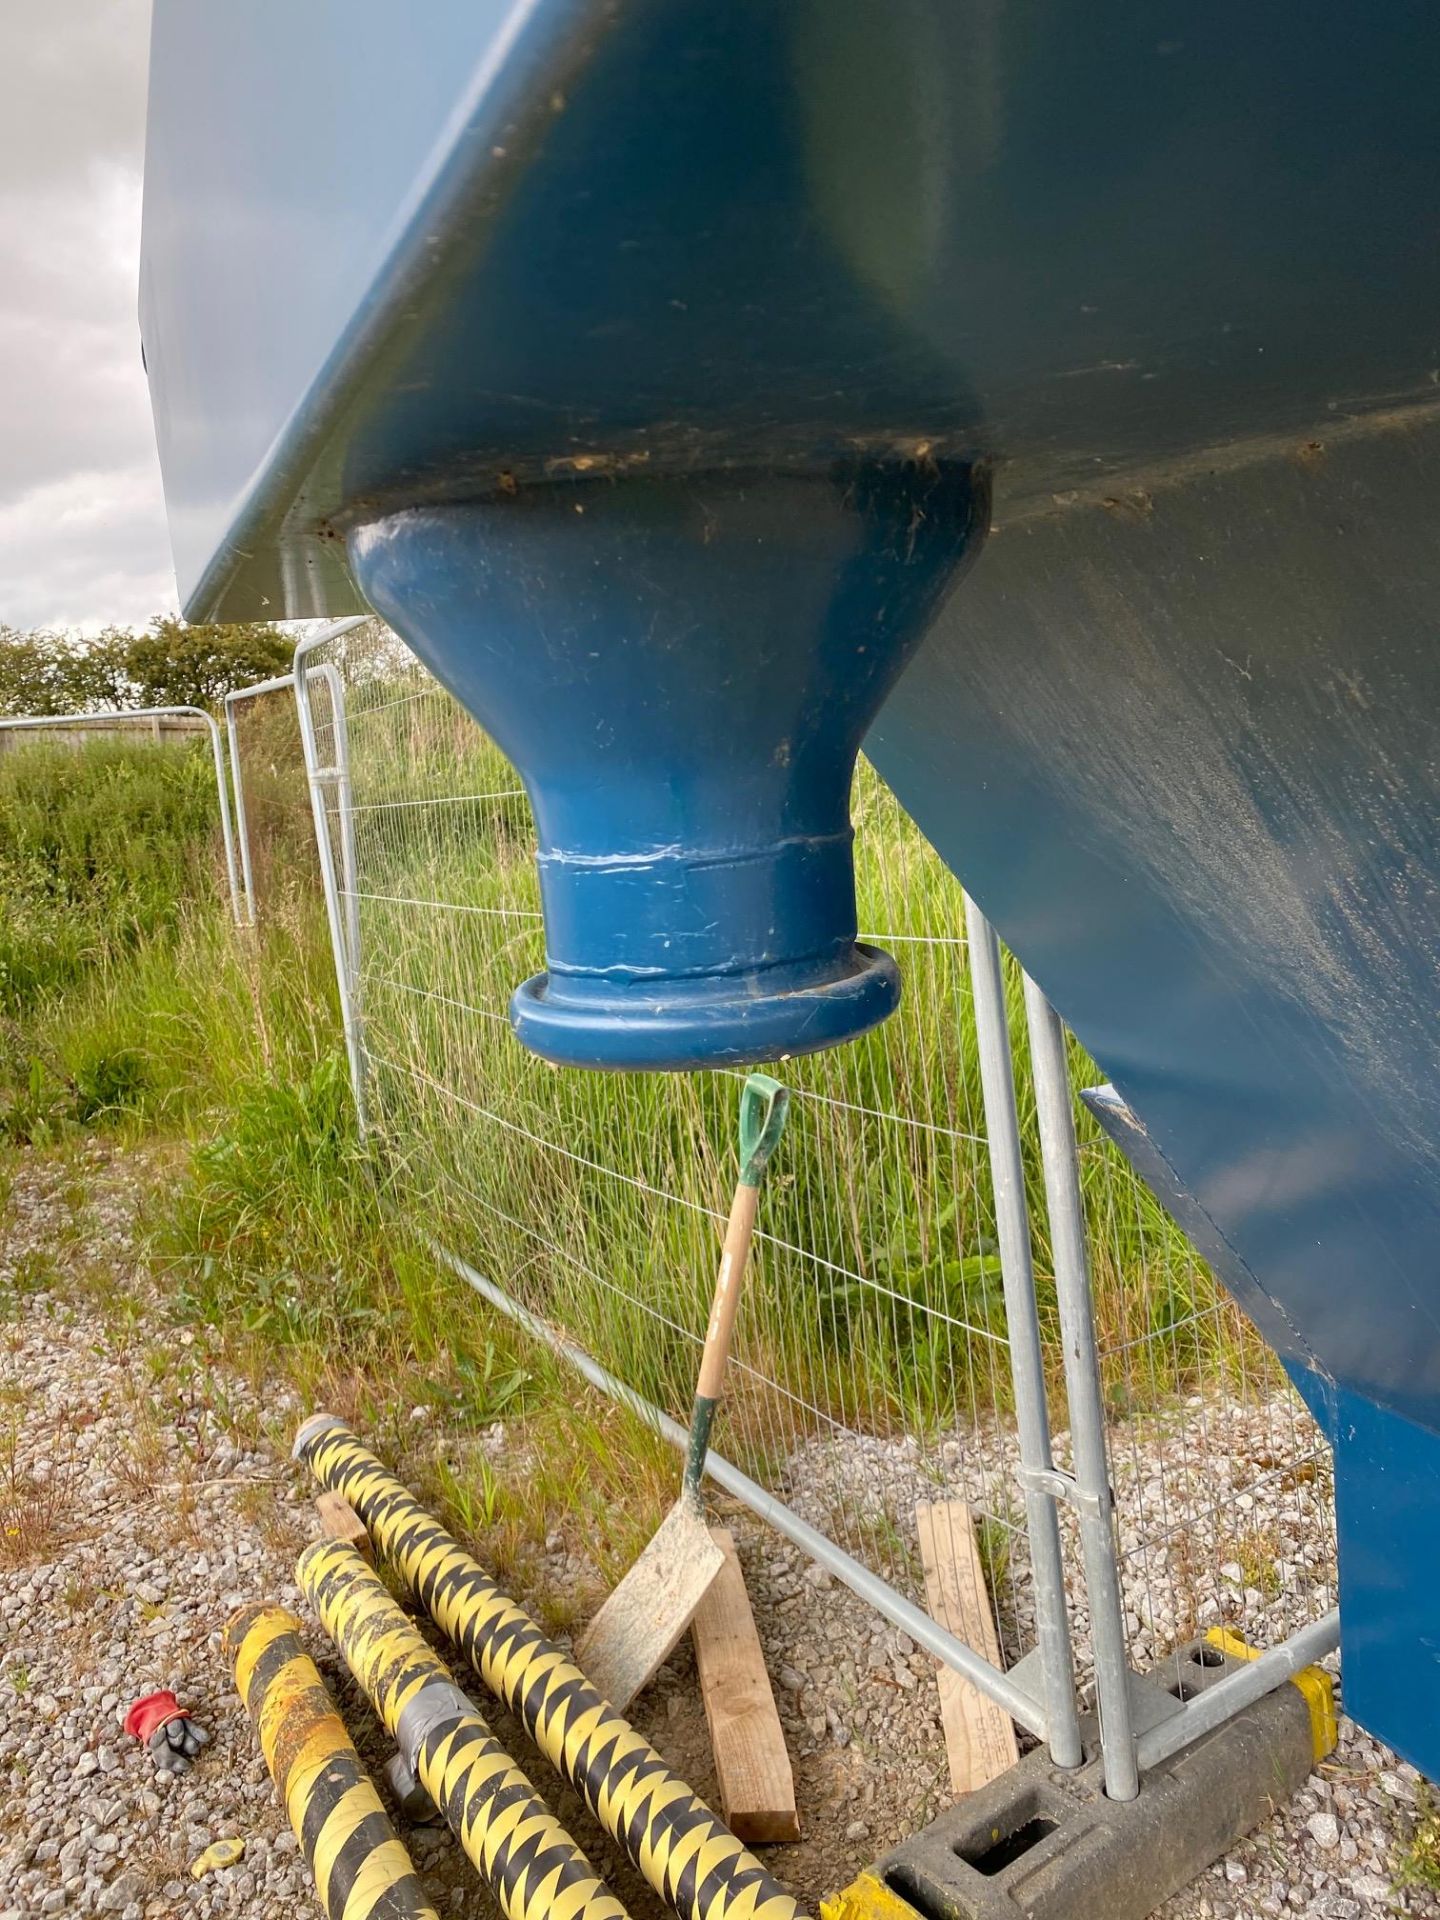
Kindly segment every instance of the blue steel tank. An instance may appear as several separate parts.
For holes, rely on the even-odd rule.
[[[1440,15],[1414,0],[1375,9],[1126,0],[1102,9],[960,0],[432,0],[419,10],[363,0],[215,7],[156,0],[142,274],[142,326],[183,605],[207,620],[381,611],[516,758],[539,824],[549,969],[515,999],[521,1037],[553,1058],[588,1065],[697,1066],[837,1042],[885,1015],[897,991],[890,961],[856,944],[845,793],[861,737],[876,766],[1114,1081],[1098,1112],[1276,1346],[1336,1448],[1346,1709],[1428,1771],[1440,1774],[1440,1126],[1440,670],[1436,510],[1440,487]]]

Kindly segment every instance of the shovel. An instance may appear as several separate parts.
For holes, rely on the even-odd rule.
[[[725,1560],[711,1538],[700,1488],[715,1411],[719,1401],[757,1207],[759,1185],[785,1125],[789,1093],[768,1075],[751,1074],[744,1083],[740,1109],[740,1173],[729,1217],[702,1355],[680,1494],[646,1548],[605,1602],[576,1647],[576,1662],[601,1694],[622,1714],[679,1643]]]

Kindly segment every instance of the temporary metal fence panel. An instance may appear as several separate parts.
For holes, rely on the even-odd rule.
[[[209,733],[216,784],[217,806],[232,914],[237,925],[247,924],[247,898],[242,889],[237,864],[236,838],[232,818],[224,752],[219,726],[210,712],[186,704],[119,711],[0,718],[0,733],[47,730],[78,737],[91,733],[105,734],[144,726],[159,743],[164,722],[184,720]]]
[[[511,770],[469,719],[391,637],[373,629],[344,643],[356,885],[343,882],[342,807],[327,793],[324,808],[339,907],[358,906],[360,959],[351,995],[371,1125],[402,1144],[412,1180],[428,1180],[453,1245],[673,1418],[688,1407],[729,1172],[711,1146],[728,1137],[737,1075],[592,1077],[559,1073],[517,1047],[504,1010],[511,985],[540,964],[542,941],[527,804]],[[866,935],[904,949],[913,990],[886,1034],[854,1050],[785,1064],[808,1146],[778,1171],[768,1199],[725,1420],[738,1465],[912,1604],[923,1594],[914,1504],[959,1493],[974,1513],[995,1596],[1003,1658],[1012,1665],[1035,1643],[1036,1582],[1013,1460],[1011,1350],[979,1081],[962,896],[871,775],[860,800],[886,853],[861,875]],[[1068,1672],[1049,1702],[1064,1757],[1079,1757]],[[317,766],[334,750],[325,703],[314,702]],[[1041,1579],[1055,1640],[1066,1638],[1060,1588]]]
[[[53,739],[56,745],[80,746],[93,739],[134,737],[136,730],[134,713],[117,710],[84,715],[25,716],[54,723]],[[151,744],[184,747],[207,730],[206,719],[197,713],[152,712],[144,716],[143,729]],[[23,746],[23,740],[7,732],[0,732],[0,754]]]
[[[242,703],[262,699],[281,715],[281,725],[295,722],[294,675],[289,673],[233,690],[225,696],[223,707],[233,789],[234,816],[247,923],[254,927],[257,913],[256,888],[245,761],[241,748],[241,734],[237,716]]]
[[[1233,1708],[1333,1642],[1334,1547],[1326,1451],[1277,1365],[1168,1218],[1085,1116],[1077,1152],[1071,1081],[1087,1069],[1037,989],[1002,959],[989,928],[875,776],[862,766],[855,797],[863,936],[898,951],[907,979],[903,1009],[883,1030],[844,1050],[783,1064],[799,1120],[767,1198],[728,1402],[722,1473],[789,1537],[825,1543],[894,1620],[924,1603],[914,1512],[919,1500],[964,1499],[975,1518],[1006,1669],[1034,1654],[1008,1685],[977,1655],[954,1663],[1049,1738],[1062,1762],[1077,1756],[1071,1671],[1100,1695],[1111,1794],[1135,1792],[1135,1750],[1124,1667],[1153,1668],[1199,1628],[1222,1623],[1274,1656],[1204,1718]],[[720,1158],[738,1077],[561,1074],[517,1046],[505,1012],[510,988],[544,963],[528,804],[510,766],[449,696],[379,623],[346,622],[302,645],[297,686],[350,1052],[363,1118],[399,1149],[456,1270],[571,1351],[597,1379],[675,1423],[688,1407],[729,1171]],[[1202,1730],[1196,1707],[1177,1704],[1176,1718],[1140,1738],[1143,1765]],[[1278,1498],[1286,1539],[1266,1534]]]
[[[1337,1644],[1333,1486],[1328,1450],[1272,1355],[1098,1129],[1082,1117],[1077,1147],[1068,1036],[1035,984],[1004,963],[994,934],[868,768],[857,785],[862,934],[904,957],[907,1000],[889,1026],[850,1048],[783,1065],[802,1117],[770,1191],[726,1415],[728,1446],[712,1477],[1047,1741],[1060,1765],[1077,1762],[1076,1678],[1098,1696],[1109,1793],[1133,1796],[1138,1773]],[[301,641],[294,671],[226,699],[235,825],[217,722],[194,707],[0,720],[0,730],[81,734],[183,719],[209,731],[232,912],[240,926],[256,924],[257,870],[242,721],[271,709],[275,819],[287,819],[307,782],[359,1121],[403,1149],[412,1182],[423,1182],[451,1267],[674,1441],[682,1437],[729,1170],[716,1156],[739,1077],[560,1074],[515,1043],[504,1008],[512,985],[544,962],[528,805],[508,763],[395,638],[377,623],[350,619]],[[1001,1669],[926,1620],[914,1513],[919,1501],[960,1498],[974,1515],[1001,1639]],[[1224,1624],[1265,1656],[1135,1738],[1126,1669],[1155,1667],[1204,1627]]]
[[[347,709],[341,670],[332,662],[313,662],[310,656],[366,623],[354,619],[331,624],[302,640],[295,649],[293,675],[306,779],[309,791],[349,1069],[360,1132],[368,1130],[368,1063],[360,1022],[360,940],[354,799],[351,781]],[[323,718],[318,721],[311,687],[318,682],[325,690]]]
[[[264,878],[299,852],[308,861],[317,851],[316,822],[300,833],[296,827],[308,811],[299,803],[306,777],[301,728],[306,719],[326,732],[324,762],[317,761],[321,783],[343,777],[335,762],[344,758],[343,692],[337,667],[330,664],[305,665],[309,652],[348,625],[342,621],[301,643],[301,674],[323,689],[320,701],[310,698],[303,712],[297,698],[295,671],[230,691],[223,703],[234,795],[235,826],[242,882],[249,925],[257,923]],[[339,751],[333,744],[336,714],[342,717]],[[341,821],[349,818],[345,807],[337,808]]]

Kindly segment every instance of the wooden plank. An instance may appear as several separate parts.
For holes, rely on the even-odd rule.
[[[727,1529],[712,1528],[711,1536],[724,1555],[723,1565],[696,1614],[692,1628],[703,1701],[709,1729],[724,1817],[735,1836],[747,1842],[794,1842],[801,1838],[791,1763],[733,1539]]]
[[[915,1510],[929,1613],[936,1622],[997,1666],[1001,1664],[998,1638],[971,1512],[966,1501],[918,1503]],[[1019,1756],[1014,1726],[1002,1708],[952,1669],[941,1665],[938,1676],[941,1710],[952,1788],[957,1797],[973,1791],[1015,1765]]]
[[[363,1523],[342,1495],[330,1490],[324,1490],[315,1497],[314,1505],[324,1531],[331,1538],[352,1545],[368,1563],[373,1564],[373,1545]]]

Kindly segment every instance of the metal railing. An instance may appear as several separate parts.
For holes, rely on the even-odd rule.
[[[864,817],[858,878],[866,938],[899,947],[907,963],[907,1003],[882,1033],[836,1055],[785,1063],[813,1149],[767,1199],[747,1340],[737,1348],[729,1427],[740,1458],[711,1460],[717,1483],[1048,1744],[1058,1765],[1080,1760],[1077,1693],[1093,1687],[1110,1796],[1134,1797],[1141,1772],[1337,1644],[1325,1450],[1278,1370],[1172,1226],[1091,1125],[1077,1126],[1065,1030],[1037,987],[1004,962],[994,933],[871,775],[857,796]],[[707,1143],[718,1136],[726,1076],[605,1076],[603,1100],[520,1051],[504,1015],[509,986],[543,961],[525,793],[498,753],[390,633],[352,619],[302,641],[293,680],[349,1061],[361,1124],[398,1143],[444,1219],[436,1255],[462,1279],[678,1445],[683,1381],[703,1328],[703,1277],[690,1296],[673,1276],[700,1275],[724,1198]],[[1186,1552],[1225,1553],[1213,1422],[1267,1431],[1260,1472],[1291,1476],[1316,1506],[1314,1566],[1281,1599],[1218,1577],[1184,1594]],[[1000,1664],[954,1639],[926,1615],[913,1537],[917,1498],[963,1498],[977,1523],[999,1625]],[[1269,1652],[1136,1734],[1129,1679],[1137,1645],[1152,1668],[1205,1624],[1227,1624]],[[1207,1434],[1198,1464],[1189,1434]]]
[[[225,694],[223,705],[232,781],[234,810],[247,924],[253,927],[256,923],[255,885],[251,849],[251,837],[246,805],[244,776],[237,720],[237,709],[240,703],[277,693],[294,690],[294,676],[292,672],[252,684]]]
[[[292,672],[308,786],[313,815],[349,1071],[359,1130],[363,1136],[368,1126],[367,1063],[359,1010],[360,938],[354,832],[354,813],[343,680],[334,665],[310,661],[314,652],[366,623],[352,618],[329,624],[297,643]],[[322,679],[331,700],[330,754],[320,755],[310,690],[311,673]],[[339,824],[339,870],[330,828],[332,812]]]

